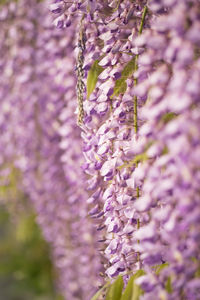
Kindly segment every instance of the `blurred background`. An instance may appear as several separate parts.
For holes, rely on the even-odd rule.
[[[5,176],[6,168],[1,172],[0,181],[0,255],[0,300],[59,300],[63,299],[56,291],[55,284],[56,274],[51,263],[50,250],[47,244],[44,240],[36,221],[36,217],[30,203],[27,198],[19,189],[18,175],[14,169]]]

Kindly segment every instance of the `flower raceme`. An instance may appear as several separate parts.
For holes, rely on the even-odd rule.
[[[142,299],[153,299],[157,296],[161,299],[178,299],[184,297],[190,299],[197,299],[198,289],[198,279],[196,279],[199,241],[197,237],[193,240],[194,230],[192,225],[193,219],[188,212],[192,210],[196,223],[199,217],[197,184],[199,175],[195,153],[199,153],[198,135],[199,83],[199,38],[198,29],[200,25],[198,1],[172,1],[125,1],[102,3],[95,1],[95,6],[90,10],[91,1],[87,2],[89,10],[79,9],[76,14],[84,14],[86,42],[85,57],[85,85],[87,89],[84,102],[85,117],[82,137],[84,144],[83,150],[85,158],[84,170],[89,177],[88,188],[93,194],[87,201],[95,206],[91,217],[100,219],[107,229],[102,233],[104,246],[104,254],[110,265],[104,273],[109,277],[115,277],[119,274],[133,273],[139,268],[143,268],[147,274],[138,280],[145,293]],[[157,275],[154,270],[154,266],[165,263],[165,268]],[[192,177],[195,173],[196,183],[192,184]],[[170,280],[170,287],[167,291],[165,286]],[[79,6],[83,8],[86,2],[82,1]],[[92,82],[91,76],[95,77],[95,83]],[[190,149],[195,149],[193,155]]]
[[[76,80],[74,74],[75,56],[67,57],[68,53],[72,53],[75,35],[73,30],[66,36],[64,31],[58,31],[52,24],[48,11],[47,3],[23,0],[16,3],[9,3],[2,8],[1,21],[3,25],[1,32],[5,46],[1,50],[1,65],[3,72],[3,80],[0,84],[2,93],[1,98],[1,122],[2,134],[0,140],[1,150],[1,168],[11,163],[21,171],[22,187],[29,198],[37,214],[37,221],[41,228],[44,236],[51,246],[52,257],[58,276],[57,285],[65,299],[77,300],[91,298],[102,281],[98,274],[102,271],[101,256],[97,250],[98,244],[98,235],[91,221],[87,218],[88,208],[86,201],[88,195],[84,188],[85,176],[81,168],[77,168],[76,164],[81,165],[82,161],[81,142],[79,129],[77,128],[74,113],[76,106],[75,90]],[[63,70],[63,65],[67,66]]]

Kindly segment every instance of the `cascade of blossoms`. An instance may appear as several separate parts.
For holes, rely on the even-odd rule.
[[[138,150],[148,160],[140,165],[133,174],[135,181],[144,180],[141,192],[142,196],[134,203],[134,207],[140,215],[143,225],[132,238],[136,250],[140,251],[143,265],[148,274],[138,280],[147,294],[141,299],[152,299],[156,297],[163,299],[198,299],[200,291],[200,281],[197,277],[199,266],[200,229],[199,224],[200,217],[199,180],[199,155],[200,151],[199,128],[200,123],[199,106],[200,92],[199,88],[200,80],[200,63],[199,54],[200,38],[199,34],[200,24],[200,3],[193,1],[151,1],[148,7],[154,12],[159,14],[152,23],[151,28],[135,41],[135,45],[140,47],[145,46],[147,50],[140,56],[141,74],[144,69],[149,75],[147,79],[139,84],[135,91],[139,97],[149,96],[146,105],[142,108],[141,115],[145,122],[140,131],[138,141],[140,145]],[[153,274],[151,266],[165,261],[168,265],[157,275]],[[170,283],[167,294],[166,285]],[[136,244],[137,239],[141,240],[140,244]]]
[[[46,239],[51,245],[54,262],[59,274],[58,284],[65,298],[74,300],[89,299],[102,282],[99,274],[102,270],[106,280],[122,274],[126,283],[129,276],[142,268],[146,274],[137,280],[144,292],[140,299],[198,299],[200,282],[199,276],[200,220],[199,192],[200,116],[199,112],[200,82],[200,2],[196,0],[143,0],[105,1],[79,0],[71,1],[59,0],[53,1],[49,8],[55,16],[54,27],[47,9],[49,3],[39,3],[35,0],[20,0],[16,2],[5,5],[0,14],[2,46],[0,50],[0,68],[3,75],[0,84],[0,126],[2,133],[0,137],[0,156],[1,178],[8,172],[7,168],[15,166],[21,170],[23,188],[29,196],[37,213],[37,218]]]
[[[11,114],[11,109],[12,105],[15,101],[15,99],[12,99],[11,94],[14,88],[13,83],[14,78],[13,73],[14,67],[15,69],[14,61],[10,59],[9,39],[7,37],[8,32],[8,28],[12,22],[15,12],[15,5],[11,4],[9,10],[6,8],[1,9],[0,16],[0,23],[1,27],[0,36],[2,42],[0,50],[0,67],[1,71],[0,90],[0,112],[1,110],[0,119],[0,128],[1,132],[0,139],[0,156],[1,176],[8,175],[9,171],[9,166],[4,164],[4,161],[11,161],[15,153],[14,149],[10,143],[10,139],[14,142],[14,136],[15,120],[14,116],[16,113],[17,108],[14,106]],[[15,52],[15,48],[13,48],[11,52]],[[4,22],[6,18],[7,22]]]
[[[86,162],[84,166],[85,172],[91,176],[88,182],[89,189],[94,192],[87,201],[95,206],[89,213],[94,218],[101,219],[103,231],[104,253],[110,266],[105,272],[110,278],[143,267],[148,274],[138,280],[145,292],[144,299],[153,299],[157,296],[161,299],[198,299],[199,278],[195,278],[198,270],[199,227],[192,224],[198,223],[200,218],[198,195],[199,172],[198,168],[199,138],[198,128],[199,124],[198,104],[199,98],[199,1],[162,1],[128,1],[118,2],[110,1],[106,3],[98,1],[76,1],[72,4],[57,0],[51,7],[52,13],[59,14],[54,23],[59,27],[68,27],[75,16],[80,15],[79,24],[82,16],[84,25],[86,39],[85,60],[85,77],[96,62],[101,67],[95,89],[90,95],[85,95],[84,108],[85,118],[81,127]],[[165,268],[158,274],[152,266],[158,265],[166,262]],[[165,288],[168,283],[168,294]]]
[[[1,83],[3,94],[1,98],[2,112],[2,124],[4,133],[1,138],[2,158],[2,167],[11,158],[14,165],[21,170],[24,189],[29,196],[36,210],[38,222],[42,229],[45,238],[51,244],[53,260],[59,274],[58,286],[66,299],[89,299],[101,283],[99,276],[101,269],[99,252],[95,251],[98,237],[87,216],[87,192],[83,190],[84,176],[82,170],[75,166],[82,164],[80,135],[76,127],[76,121],[73,116],[76,104],[74,99],[75,93],[74,87],[75,83],[74,70],[75,65],[73,56],[67,59],[67,53],[73,53],[74,32],[67,36],[52,27],[46,4],[39,4],[34,1],[18,1],[20,2],[3,7],[2,19],[9,21],[5,27],[4,35],[5,45],[8,45],[6,53],[2,52],[3,57],[2,66],[5,82]],[[63,121],[69,124],[66,131],[62,125]],[[4,144],[8,144],[11,150],[6,148],[4,153]],[[66,63],[66,69],[59,68]],[[9,115],[9,122],[4,121]]]
[[[138,49],[132,47],[132,39],[138,36],[146,1],[131,3],[127,1],[116,3],[110,1],[109,6],[99,1],[92,3],[88,2],[88,7],[86,11],[86,3],[77,2],[67,8],[62,0],[51,5],[52,12],[60,15],[54,20],[58,27],[66,26],[64,20],[62,24],[57,21],[63,18],[72,18],[71,12],[73,6],[73,18],[78,13],[83,16],[83,24],[86,38],[85,61],[85,80],[92,64],[98,60],[102,68],[94,91],[84,102],[84,111],[85,115],[82,135],[84,142],[83,149],[86,161],[83,167],[85,171],[91,177],[88,181],[88,188],[91,192],[91,197],[87,200],[95,207],[88,213],[94,218],[100,218],[103,225],[98,229],[105,227],[107,232],[103,231],[102,238],[105,242],[103,246],[105,256],[110,266],[105,273],[110,277],[114,277],[121,273],[139,268],[138,261],[138,255],[133,249],[133,245],[130,241],[130,235],[137,227],[137,217],[134,213],[132,207],[133,200],[136,195],[136,190],[130,178],[132,170],[121,170],[117,167],[124,164],[124,150],[127,146],[128,141],[135,135],[133,109],[133,85],[132,70],[136,65],[135,59],[138,53]],[[127,72],[127,81],[122,84],[128,86],[125,95],[114,90],[116,80],[121,78],[121,72],[128,62],[130,66]]]

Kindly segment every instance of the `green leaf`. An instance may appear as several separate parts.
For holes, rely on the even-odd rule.
[[[165,288],[168,293],[172,293],[172,288],[171,281],[171,277],[168,277],[166,284],[165,283]]]
[[[165,262],[167,263],[165,263],[155,266],[155,274],[158,275],[159,275],[161,271],[165,268],[169,266],[169,263]],[[172,293],[171,277],[168,277],[166,282],[165,284],[165,288],[168,293]]]
[[[148,158],[147,154],[144,152],[143,153],[136,155],[134,159],[134,163],[137,163],[146,161]]]
[[[123,95],[126,91],[127,87],[126,80],[125,82],[124,78],[119,78],[121,79],[116,80],[114,90],[112,96],[111,94],[111,98],[112,100],[114,96],[118,96],[122,93]]]
[[[163,151],[162,149],[161,155],[165,155],[169,153],[169,150],[167,146],[164,146]]]
[[[12,1],[13,2],[18,2],[18,0],[0,0],[0,5],[4,5]]]
[[[90,299],[93,300],[98,300],[99,298],[102,294],[105,289],[108,288],[108,287],[110,283],[108,281],[101,289],[97,291],[97,293]]]
[[[138,270],[130,279],[122,296],[120,300],[134,300],[139,299],[138,297],[140,296],[137,296],[142,294],[142,290],[141,289],[134,281],[139,277],[145,274],[146,273],[142,270]]]
[[[138,286],[135,282],[134,280],[133,285],[132,297],[131,300],[139,300],[139,299],[140,296],[143,292],[140,286]]]
[[[114,89],[113,93],[111,97],[111,99],[115,96],[117,96],[121,94],[121,93],[124,94],[127,88],[127,86],[126,82],[127,78],[131,76],[133,73],[135,69],[135,58],[132,58],[125,66],[121,73],[121,78],[117,80],[116,80]]]
[[[199,267],[195,273],[195,279],[196,277],[199,278],[200,276],[200,269]]]
[[[98,300],[98,299],[101,295],[104,289],[103,287],[90,299],[93,300]]]
[[[108,290],[108,291],[106,295],[106,300],[120,300],[122,292],[123,286],[123,280],[122,276],[119,276],[115,281],[110,287]]]
[[[104,68],[98,65],[99,61],[100,60],[95,60],[88,73],[87,80],[87,98],[88,100],[91,94],[95,88],[98,78],[98,77],[104,69],[102,69]]]
[[[167,263],[162,263],[164,264],[157,265],[155,268],[155,274],[158,275],[159,275],[162,270],[166,267],[170,265]]]
[[[125,290],[120,300],[131,300],[132,295],[133,285],[134,276],[131,276],[131,278],[129,280]]]
[[[169,122],[176,117],[178,117],[176,116],[178,115],[173,112],[169,112],[165,114],[164,114],[161,119],[164,123],[165,124]]]
[[[117,167],[120,170],[124,168],[132,167],[134,164],[138,164],[139,162],[143,162],[147,160],[148,158],[147,154],[145,153],[147,152],[142,152],[144,153],[139,154],[134,157],[134,159],[127,161],[123,164]]]
[[[134,276],[133,287],[132,296],[131,300],[139,300],[140,295],[143,293],[143,292],[140,286],[135,283],[135,279],[139,278],[140,276],[145,275],[145,272],[142,270],[138,270],[138,272],[134,275],[135,277]]]

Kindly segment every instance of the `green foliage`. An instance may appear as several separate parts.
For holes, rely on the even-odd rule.
[[[90,299],[93,300],[98,300],[99,298],[108,287],[110,284],[108,281],[101,289],[97,291],[97,293]]]
[[[148,158],[147,154],[146,153],[146,152],[139,154],[135,156],[134,161],[135,164],[138,164],[139,162],[143,162],[147,160]]]
[[[110,287],[107,292],[105,300],[120,300],[121,298],[123,288],[123,284],[124,284],[122,276],[118,276],[118,277],[115,281]]]
[[[135,282],[136,279],[145,274],[146,273],[142,270],[138,270],[130,279],[124,292],[120,300],[139,300],[140,295],[142,295],[142,290]]]
[[[198,265],[198,267],[195,273],[195,278],[199,278],[200,276],[200,261],[195,257],[191,257],[192,262],[196,265]]]
[[[87,98],[88,100],[91,94],[94,90],[95,89],[98,78],[98,77],[101,73],[103,71],[103,67],[99,66],[99,60],[95,60],[88,73],[87,80]]]
[[[21,180],[21,174],[13,165],[11,161],[9,164],[5,164],[1,169],[3,174],[0,178],[1,183],[0,190],[0,276],[0,289],[2,299],[11,300],[64,300],[55,291],[54,283],[55,275],[52,264],[50,260],[49,249],[47,244],[43,239],[40,231],[35,221],[35,216],[23,192],[19,188]]]
[[[114,89],[113,93],[111,97],[112,100],[114,96],[120,96],[118,95],[123,94],[125,93],[127,88],[127,84],[125,80],[123,78],[119,78],[121,79],[116,80]]]
[[[169,153],[169,150],[167,146],[165,145],[161,153],[161,155],[165,155]]]
[[[177,117],[177,114],[176,114],[172,112],[167,112],[169,113],[164,114],[161,119],[164,123],[165,124],[169,122],[176,117]]]
[[[56,300],[58,296],[55,291],[53,282],[54,276],[52,265],[50,261],[48,246],[44,240],[43,240],[39,229],[35,222],[35,215],[26,209],[17,215],[17,216],[9,214],[2,204],[0,207],[0,287],[2,299],[11,300]]]
[[[139,298],[143,293],[142,289],[135,283],[135,280],[146,273],[142,270],[138,270],[135,274],[131,276],[123,293],[122,295],[122,292],[124,283],[123,282],[123,278],[120,274],[117,278],[111,285],[109,281],[93,296],[91,300],[97,300],[102,299],[101,297],[103,293],[103,292],[107,291],[106,292],[105,300],[139,300]]]
[[[134,164],[138,164],[139,162],[143,162],[147,160],[148,158],[147,154],[145,153],[147,152],[142,152],[144,153],[139,154],[134,157],[135,158],[131,160],[126,162],[117,168],[120,170],[124,168],[132,167]]]
[[[154,144],[154,141],[151,141],[151,142],[147,144],[143,152],[137,155],[132,159],[128,161],[125,161],[124,164],[121,165],[116,168],[120,170],[126,168],[134,167],[132,166],[135,165],[137,166],[141,161],[141,163],[146,161],[150,158],[147,154],[148,149]],[[162,150],[161,155],[166,155],[169,151],[167,147],[168,146],[164,146]]]
[[[4,5],[10,2],[18,2],[18,0],[0,0],[0,5]]]
[[[162,272],[162,270],[169,266],[169,263],[165,263],[155,266],[155,274],[158,275]],[[168,277],[168,278],[165,284],[165,288],[168,293],[171,293],[172,292],[171,277]]]
[[[135,277],[133,283],[133,289],[132,296],[131,300],[139,300],[140,296],[144,293],[143,292],[140,286],[135,283],[135,279],[139,278],[140,276],[145,275],[145,272],[142,270],[138,270],[138,272],[134,275]]]
[[[13,202],[14,204],[16,201],[16,199],[21,198],[23,198],[22,194],[21,196],[21,192],[18,188],[18,182],[20,179],[20,174],[19,170],[12,166],[12,164],[6,164],[8,165],[4,165],[1,169],[1,171],[6,170],[8,171],[8,175],[7,176],[0,176],[1,185],[0,186],[0,200],[3,200],[3,203],[6,199],[8,201],[8,205]]]
[[[117,80],[116,79],[113,95],[112,93],[111,99],[115,96],[119,96],[120,94],[124,94],[127,88],[126,80],[133,74],[135,67],[135,58],[132,58],[125,66],[121,73],[121,78]]]
[[[171,281],[171,277],[168,277],[166,284],[165,283],[165,288],[168,293],[172,293],[172,288]]]
[[[158,275],[159,275],[161,271],[165,268],[169,266],[169,264],[168,263],[165,263],[155,266],[155,274]]]
[[[195,277],[198,278],[200,277],[200,269],[199,267],[195,273]]]
[[[133,283],[134,277],[132,276],[129,281],[123,294],[120,300],[131,300],[133,287]]]

